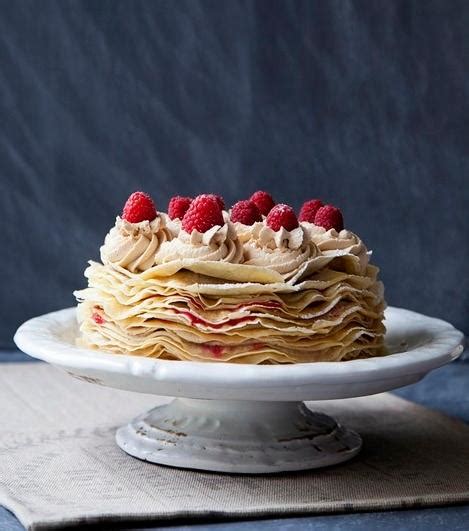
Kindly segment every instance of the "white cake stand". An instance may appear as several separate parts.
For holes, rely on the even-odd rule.
[[[21,326],[14,337],[19,348],[28,354],[62,368],[77,378],[93,383],[142,393],[178,397],[171,402],[143,414],[118,430],[116,436],[117,444],[130,455],[151,462],[178,467],[237,473],[267,473],[315,468],[336,464],[348,460],[360,451],[361,437],[326,415],[310,411],[302,401],[338,399],[374,394],[417,382],[428,372],[457,358],[462,351],[463,334],[445,322],[402,309],[390,308],[386,311],[386,342],[392,354],[388,356],[343,362],[327,362],[287,365],[246,365],[223,363],[168,361],[94,351],[75,346],[77,327],[74,307],[32,319]]]

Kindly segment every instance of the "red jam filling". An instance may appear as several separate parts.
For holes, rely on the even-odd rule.
[[[230,326],[234,326],[240,323],[250,321],[254,318],[249,316],[229,320],[221,323],[211,323],[200,318],[196,316],[189,312],[185,311],[176,310],[176,314],[183,315],[189,319],[192,325],[197,325],[197,324],[205,326],[210,328],[217,329],[221,328],[228,325]]]
[[[217,345],[207,344],[203,347],[210,351],[213,357],[216,358],[221,358],[223,353],[224,347],[220,345]]]
[[[101,325],[105,323],[105,319],[97,312],[93,312],[92,315],[92,319],[96,324]]]
[[[188,318],[192,325],[201,325],[215,329],[218,329],[225,326],[234,326],[240,323],[253,320],[255,317],[251,316],[247,316],[235,319],[231,319],[220,323],[212,323],[197,316],[188,311],[178,310],[174,311],[179,315],[183,315]],[[258,302],[254,301],[255,302],[245,303],[241,304],[233,308],[233,310],[242,308],[255,306],[269,308],[277,308],[282,305],[276,301],[263,301]]]

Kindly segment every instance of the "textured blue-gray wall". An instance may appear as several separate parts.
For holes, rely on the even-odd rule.
[[[0,283],[0,346],[8,346],[16,326],[28,317],[73,304],[72,290],[84,284],[82,273],[88,258],[97,258],[99,245],[130,191],[141,189],[151,192],[163,210],[172,194],[222,193],[229,204],[259,188],[271,190],[277,200],[299,206],[304,198],[319,197],[343,208],[347,227],[362,234],[380,264],[389,302],[445,318],[469,333],[469,127],[468,52],[469,2],[453,0],[427,1],[288,1],[7,1],[0,1]]]

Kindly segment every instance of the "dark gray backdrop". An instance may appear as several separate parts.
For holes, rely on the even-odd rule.
[[[194,194],[211,191],[223,194],[229,204],[259,188],[270,190],[277,200],[299,206],[304,198],[319,197],[343,208],[347,227],[362,235],[380,264],[389,302],[447,319],[469,332],[468,118],[469,114],[468,49],[469,3],[465,1],[235,1],[17,1],[0,1],[0,189],[1,299],[0,346],[8,346],[15,328],[28,317],[74,304],[71,291],[84,285],[82,274],[87,258],[98,258],[98,247],[129,193],[139,188],[151,192],[162,210],[172,194]]]

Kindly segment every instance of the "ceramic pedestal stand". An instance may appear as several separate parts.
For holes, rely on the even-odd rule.
[[[263,473],[317,468],[346,461],[358,453],[361,446],[361,439],[358,434],[341,426],[329,416],[311,411],[301,402],[275,402],[184,399],[180,398],[145,413],[117,431],[116,438],[118,446],[131,455],[147,461],[173,466],[225,472],[248,473]]]
[[[357,434],[323,414],[311,412],[302,401],[340,399],[374,394],[417,382],[430,371],[454,360],[462,351],[463,334],[446,322],[402,309],[390,308],[386,310],[386,345],[391,355],[343,362],[330,362],[261,366],[239,364],[173,361],[114,354],[77,347],[75,341],[78,334],[75,308],[70,308],[32,319],[21,326],[14,337],[18,347],[28,354],[62,368],[74,376],[88,382],[138,392],[178,398],[139,417],[117,431],[117,444],[130,455],[149,461],[172,466],[225,472],[256,473],[288,471],[322,467],[346,461],[359,452],[362,440]]]

